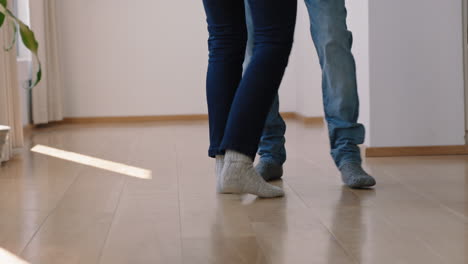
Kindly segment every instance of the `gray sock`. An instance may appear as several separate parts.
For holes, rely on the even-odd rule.
[[[279,197],[285,195],[282,189],[276,186],[267,183],[254,169],[252,159],[241,153],[235,151],[227,150],[225,155],[224,164],[221,176],[218,180],[219,192],[222,193],[236,193],[238,194],[247,193],[256,195],[260,197],[267,198]]]
[[[339,168],[341,172],[342,180],[348,187],[357,189],[362,188],[368,188],[374,186],[376,183],[375,179],[364,171],[359,163],[349,162],[351,163],[346,163]]]
[[[273,162],[259,160],[261,161],[257,164],[255,168],[258,173],[259,174],[260,174],[265,181],[271,181],[278,180],[282,177],[283,173],[283,167]]]
[[[221,178],[222,176],[222,170],[224,166],[224,160],[225,156],[223,155],[216,155],[215,164],[215,170],[217,182],[217,191],[220,192],[221,192],[221,185],[220,185],[222,182]]]

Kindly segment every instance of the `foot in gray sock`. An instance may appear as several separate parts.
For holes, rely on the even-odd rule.
[[[283,167],[273,162],[260,160],[260,161],[256,166],[255,168],[258,174],[260,174],[265,181],[271,181],[278,180],[282,177],[283,173]]]
[[[240,194],[247,193],[256,195],[263,198],[271,198],[284,196],[284,193],[282,189],[266,182],[255,170],[253,166],[253,162],[251,158],[241,153],[235,151],[227,150],[225,155],[224,164],[220,178],[218,178],[218,192],[223,193],[233,193]]]
[[[368,188],[374,186],[376,183],[375,179],[364,171],[362,167],[359,163],[349,162],[351,163],[346,163],[339,168],[343,181],[348,187],[357,189],[362,188]]]

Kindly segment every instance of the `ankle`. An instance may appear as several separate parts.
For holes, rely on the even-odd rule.
[[[215,159],[217,165],[219,164],[223,164],[225,159],[225,156],[223,155],[217,155],[216,154]]]
[[[256,170],[265,181],[269,181],[278,180],[283,176],[283,167],[275,162],[274,162],[267,160],[260,160],[260,161],[255,168]]]
[[[352,161],[346,161],[341,163],[338,167],[339,170],[341,171],[344,167],[353,166],[362,167],[362,162],[358,161],[350,160]]]
[[[242,153],[232,150],[226,150],[226,152],[224,160],[227,162],[238,162],[249,163],[253,163],[253,160],[248,156]]]

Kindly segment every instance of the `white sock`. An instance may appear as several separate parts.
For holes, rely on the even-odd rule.
[[[256,195],[260,197],[267,198],[279,197],[284,196],[284,191],[278,187],[268,183],[258,174],[254,168],[252,159],[241,153],[227,149],[224,161],[224,165],[220,176],[218,179],[218,192],[223,193],[236,193],[238,194],[247,193]]]
[[[217,191],[220,192],[221,192],[221,185],[222,181],[221,176],[222,178],[222,170],[224,166],[224,160],[225,156],[223,155],[216,155],[215,160],[215,171],[217,182]]]

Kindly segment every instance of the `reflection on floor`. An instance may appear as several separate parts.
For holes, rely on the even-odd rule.
[[[379,180],[376,190],[358,191],[342,187],[339,176],[328,154],[328,143],[324,128],[319,125],[303,125],[294,121],[288,122],[287,142],[288,154],[284,180],[276,183],[285,189],[286,198],[265,200],[249,195],[216,195],[213,161],[206,157],[208,128],[206,122],[192,122],[169,122],[121,125],[63,125],[36,130],[28,137],[27,146],[19,156],[0,167],[0,247],[5,254],[19,263],[134,263],[198,263],[202,264],[215,263],[285,263],[289,264],[312,263],[340,264],[345,263],[393,264],[398,263],[440,263],[461,264],[468,263],[468,156],[440,157],[380,158],[366,159],[365,166]],[[30,151],[36,144],[151,171],[152,179],[141,179]]]

